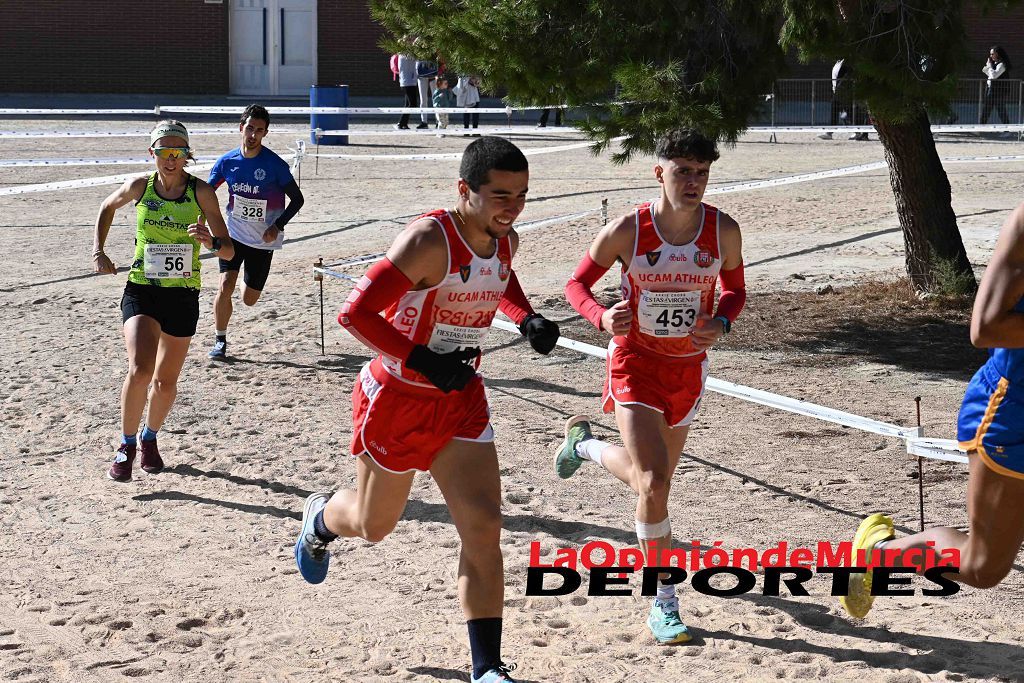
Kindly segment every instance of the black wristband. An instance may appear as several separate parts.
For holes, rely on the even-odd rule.
[[[211,238],[211,243],[210,252],[218,252],[223,245],[222,241],[219,237],[213,236]]]

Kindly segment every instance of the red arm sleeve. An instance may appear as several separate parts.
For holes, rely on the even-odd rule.
[[[723,270],[719,273],[722,289],[715,316],[725,316],[730,322],[734,322],[742,310],[746,299],[746,295],[743,263],[730,270]]]
[[[599,330],[601,329],[601,317],[607,309],[597,302],[592,292],[592,286],[609,270],[593,261],[589,254],[586,254],[581,261],[565,286],[565,296],[574,309],[590,322]]]
[[[399,300],[414,284],[389,259],[385,258],[372,266],[356,285],[343,306],[337,321],[357,339],[374,351],[402,360],[406,359],[415,346],[412,341],[403,335],[379,313]]]
[[[526,317],[534,312],[523,291],[520,283],[514,269],[510,274],[508,283],[498,307],[500,311],[510,318],[518,327]]]

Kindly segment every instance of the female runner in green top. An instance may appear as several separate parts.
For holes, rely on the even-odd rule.
[[[93,260],[94,272],[114,274],[117,268],[102,250],[116,210],[132,201],[136,202],[137,224],[134,259],[121,303],[124,334],[129,364],[121,395],[122,428],[121,445],[107,476],[116,481],[130,481],[138,443],[136,435],[148,397],[149,406],[141,442],[141,468],[152,475],[164,468],[155,439],[175,399],[179,377],[199,317],[200,244],[225,259],[233,257],[233,250],[214,190],[205,182],[185,172],[185,166],[192,157],[186,128],[178,121],[162,121],[152,130],[150,152],[156,172],[131,179],[104,200],[96,221]]]

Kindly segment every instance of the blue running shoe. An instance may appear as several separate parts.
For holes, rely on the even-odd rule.
[[[582,441],[593,438],[587,417],[577,415],[568,418],[565,428],[565,439],[555,454],[554,461],[554,467],[558,476],[563,479],[570,478],[585,461],[576,454],[576,446]]]
[[[295,545],[294,553],[299,572],[306,581],[312,584],[318,584],[324,581],[328,572],[330,555],[327,545],[314,531],[314,518],[326,506],[331,494],[324,492],[311,494],[307,497],[304,506],[301,531]]]
[[[503,662],[485,672],[482,676],[478,678],[471,675],[471,683],[499,683],[503,682],[510,683],[515,683],[514,679],[510,677],[510,672],[516,669],[516,663],[505,664]]]
[[[655,600],[648,618],[647,624],[657,642],[661,644],[684,643],[690,641],[691,637],[686,626],[681,621],[678,610],[678,601],[665,602]]]
[[[227,345],[226,341],[217,340],[212,348],[208,353],[208,357],[211,359],[221,360],[226,358],[226,353]]]

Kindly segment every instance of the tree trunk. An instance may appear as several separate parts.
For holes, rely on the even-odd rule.
[[[906,269],[913,287],[920,292],[929,292],[937,288],[940,273],[947,276],[952,272],[971,276],[969,282],[975,282],[951,204],[951,191],[947,175],[938,156],[927,115],[923,107],[919,107],[907,121],[898,124],[876,118],[874,123],[885,151],[897,212],[904,236]]]

